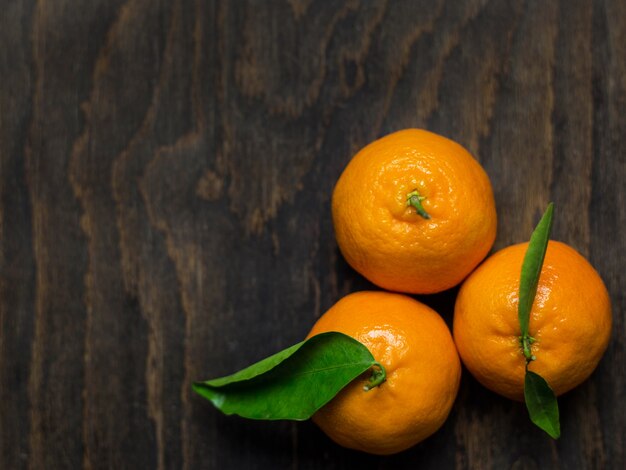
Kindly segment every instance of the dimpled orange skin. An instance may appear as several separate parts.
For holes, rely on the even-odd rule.
[[[545,378],[557,396],[567,392],[588,378],[597,365],[607,347],[610,336],[612,319],[609,295],[603,281],[591,265],[570,246],[551,240],[547,250],[529,323],[529,334],[537,341],[530,347],[537,360],[530,362],[529,369]],[[486,387],[508,398],[520,401],[524,399],[525,358],[520,345],[520,329],[518,317],[519,282],[522,263],[528,243],[506,247],[489,258],[467,278],[461,288],[456,301],[453,330],[455,340],[461,359],[473,376]]]
[[[343,298],[324,314],[313,327],[308,337],[328,331],[338,331],[357,339],[368,347],[375,359],[385,367],[388,379],[380,385],[368,391],[362,390],[371,375],[370,371],[349,385],[314,415],[313,420],[329,437],[342,446],[374,454],[385,455],[396,453],[411,447],[429,436],[441,427],[448,416],[458,391],[461,371],[460,362],[448,327],[436,312],[419,302],[401,294],[365,291],[352,294]]]
[[[332,198],[332,214],[337,242],[344,257],[353,268],[372,282],[388,290],[411,293],[434,293],[456,286],[471,272],[486,255],[494,242],[496,231],[496,212],[492,189],[488,176],[476,160],[460,145],[444,137],[424,130],[406,129],[386,136],[368,145],[355,155],[344,170],[335,187]],[[407,206],[407,195],[416,189],[424,198],[422,205],[431,218],[427,220],[417,214],[415,208]]]

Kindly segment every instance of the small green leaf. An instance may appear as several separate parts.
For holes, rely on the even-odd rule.
[[[330,332],[314,336],[246,368],[232,375],[193,384],[193,390],[210,401],[225,414],[236,414],[246,418],[272,420],[304,420],[309,418],[349,383],[377,363],[368,349],[358,341],[342,333]]]
[[[524,394],[527,408],[532,422],[547,433],[554,439],[558,439],[560,435],[559,411],[556,397],[553,391],[546,381],[539,375],[531,371],[527,370],[525,375]]]
[[[531,236],[529,244],[523,261],[520,282],[518,314],[521,330],[521,335],[523,339],[529,335],[529,320],[531,308],[536,294],[538,282],[546,252],[552,225],[553,203],[550,203]]]

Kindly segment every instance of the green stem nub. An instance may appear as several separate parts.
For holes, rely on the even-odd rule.
[[[415,190],[407,194],[407,206],[411,206],[416,209],[416,213],[425,219],[430,219],[430,215],[426,212],[421,202],[423,200],[427,197],[420,195],[416,188]]]
[[[376,361],[373,365],[374,369],[372,370],[372,374],[369,380],[369,383],[362,388],[366,391],[369,391],[374,388],[382,384],[386,379],[386,371],[383,365]]]
[[[525,335],[520,338],[524,355],[528,364],[532,361],[536,360],[536,357],[532,354],[531,350],[531,346],[535,341],[535,339],[528,335]]]

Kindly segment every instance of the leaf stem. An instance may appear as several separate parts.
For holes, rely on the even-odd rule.
[[[386,379],[386,371],[383,365],[378,362],[374,362],[373,366],[372,374],[370,378],[368,383],[362,388],[366,391],[369,391],[374,388],[380,386]]]
[[[407,200],[406,205],[414,207],[416,209],[416,213],[423,217],[425,219],[430,219],[430,215],[426,212],[421,202],[423,200],[427,197],[420,195],[417,189],[416,189],[411,192],[407,194]]]
[[[532,361],[536,360],[536,357],[532,353],[531,349],[531,345],[537,340],[528,335],[523,335],[520,339],[524,356],[525,356],[527,365]]]

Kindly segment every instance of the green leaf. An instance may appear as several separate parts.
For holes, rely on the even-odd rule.
[[[341,333],[330,332],[314,336],[246,368],[232,375],[193,384],[193,390],[210,401],[225,414],[236,414],[246,418],[272,420],[304,420],[309,418],[349,383],[377,363],[367,348],[355,339]]]
[[[556,440],[560,435],[560,427],[558,405],[556,397],[549,385],[541,376],[528,370],[528,364],[535,359],[531,351],[531,345],[534,341],[529,334],[529,325],[531,308],[535,298],[541,270],[543,265],[552,227],[553,205],[551,202],[532,234],[524,259],[521,272],[518,311],[518,316],[520,324],[522,349],[527,362],[524,389],[525,402],[532,422],[546,432]]]
[[[536,294],[538,282],[546,252],[552,226],[553,203],[550,203],[531,236],[529,244],[523,261],[520,282],[518,313],[522,338],[528,337],[529,332],[529,320],[531,308]]]
[[[554,439],[558,439],[560,435],[559,411],[556,397],[553,391],[546,381],[539,375],[531,371],[527,370],[525,375],[524,394],[527,408],[532,422],[548,434]]]

